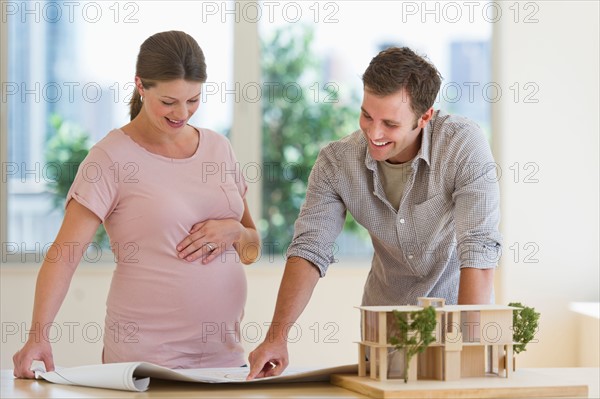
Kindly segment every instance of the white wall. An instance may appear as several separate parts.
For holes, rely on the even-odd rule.
[[[558,366],[573,366],[579,363],[575,344],[579,319],[568,308],[571,301],[598,301],[599,297],[599,176],[599,22],[599,3],[586,1],[535,1],[537,23],[514,23],[512,10],[507,9],[515,2],[502,2],[504,18],[494,26],[494,80],[503,88],[504,96],[493,107],[495,152],[501,166],[502,229],[505,239],[499,301],[520,301],[542,312],[538,342],[520,356],[521,365]],[[537,103],[526,103],[522,95],[533,92],[522,88],[528,82],[536,84],[540,91],[533,96]],[[538,183],[524,183],[525,174],[533,172],[536,167]],[[521,175],[516,183],[510,165],[520,163]],[[521,95],[518,102],[513,98],[515,81],[521,85]],[[529,260],[538,260],[538,264],[525,262],[524,256],[532,253],[537,247],[539,251]],[[515,259],[517,244],[520,248],[519,258]],[[526,16],[521,7],[520,21]],[[528,170],[524,169],[525,163],[531,163]]]

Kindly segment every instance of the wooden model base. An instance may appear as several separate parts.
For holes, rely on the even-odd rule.
[[[495,375],[473,378],[465,378],[454,381],[421,380],[404,383],[404,380],[395,380],[379,381],[366,377],[338,374],[331,376],[331,383],[373,398],[539,398],[550,397],[554,398],[567,397],[588,397],[588,386],[574,383],[568,379],[560,379],[546,376],[541,370],[533,370],[521,369],[511,374],[511,378],[502,378]]]

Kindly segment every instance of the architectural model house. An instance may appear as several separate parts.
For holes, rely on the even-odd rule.
[[[362,324],[361,339],[359,346],[359,376],[364,377],[368,374],[366,356],[369,357],[369,369],[370,378],[381,381],[403,377],[403,355],[397,356],[394,345],[390,344],[390,338],[398,332],[393,311],[404,312],[409,316],[411,312],[422,310],[428,306],[434,307],[436,314],[435,340],[423,352],[410,359],[408,381],[414,381],[418,379],[446,381],[469,377],[482,377],[489,373],[509,378],[512,365],[513,351],[513,339],[512,324],[514,307],[498,305],[446,305],[443,298],[419,298],[418,306],[360,306]]]

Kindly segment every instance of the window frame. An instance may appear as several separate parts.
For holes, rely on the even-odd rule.
[[[8,123],[7,119],[8,111],[7,102],[0,100],[0,115],[3,115],[0,119],[0,162],[3,170],[8,159]],[[7,82],[8,78],[8,73],[7,69],[8,63],[8,22],[0,21],[0,83]],[[4,246],[7,238],[7,229],[8,231],[7,219],[8,215],[7,210],[7,202],[8,194],[7,190],[8,184],[3,177],[0,186],[0,245]]]

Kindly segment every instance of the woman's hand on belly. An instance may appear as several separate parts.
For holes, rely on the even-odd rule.
[[[192,262],[201,259],[203,264],[207,264],[226,251],[238,242],[244,230],[244,226],[239,221],[232,219],[222,219],[218,220],[209,220],[195,224],[190,231],[189,235],[177,245],[177,249],[179,258]]]

